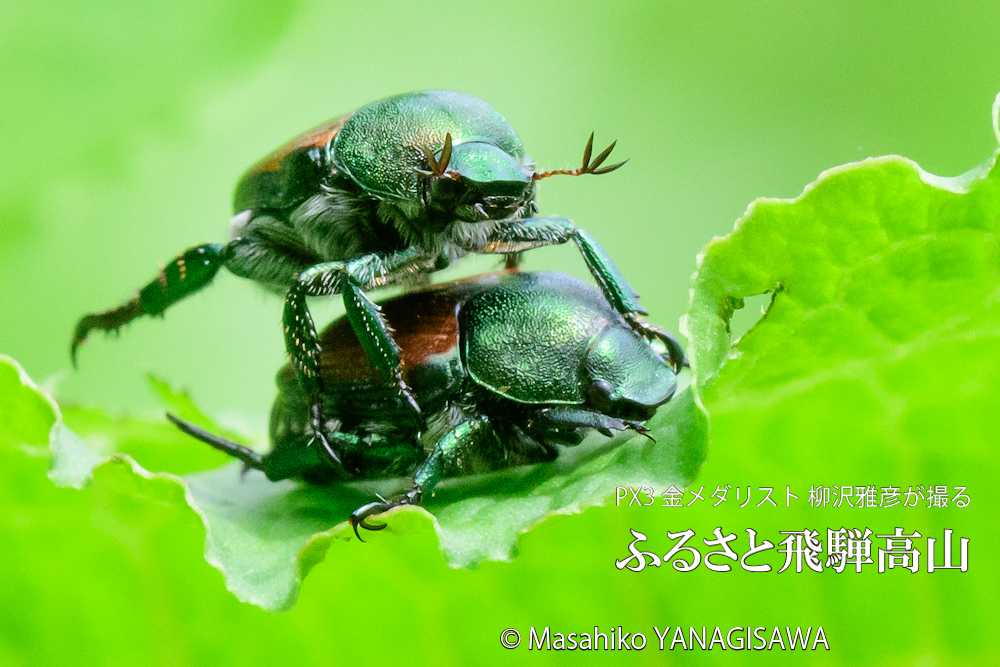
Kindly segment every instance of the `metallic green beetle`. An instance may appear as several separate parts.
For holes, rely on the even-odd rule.
[[[352,525],[374,530],[385,526],[366,523],[367,517],[398,505],[419,503],[443,477],[473,474],[556,459],[556,445],[577,445],[589,428],[610,436],[614,430],[630,429],[646,434],[643,422],[672,397],[678,383],[671,365],[588,285],[565,274],[508,272],[440,285],[397,297],[382,304],[384,316],[394,329],[404,362],[404,376],[429,417],[427,430],[420,433],[405,416],[405,401],[384,384],[344,317],[323,332],[319,370],[326,392],[323,396],[328,442],[336,451],[338,464],[308,445],[313,436],[309,395],[289,364],[278,375],[279,395],[272,410],[270,432],[273,450],[264,456],[170,416],[181,429],[263,472],[271,479],[299,478],[316,483],[412,475],[413,488],[394,499],[366,504],[351,516]]]
[[[395,96],[370,104],[293,139],[253,166],[236,185],[229,243],[195,246],[175,258],[133,299],[117,308],[83,317],[77,325],[70,350],[75,361],[77,349],[92,330],[115,330],[140,315],[160,315],[172,304],[207,285],[221,266],[285,295],[283,321],[286,348],[310,395],[315,435],[331,458],[338,456],[319,427],[325,420],[321,397],[326,393],[318,367],[319,343],[305,297],[342,294],[350,323],[382,377],[407,401],[411,420],[420,421],[420,409],[404,377],[398,347],[377,308],[364,291],[390,285],[426,281],[427,274],[468,253],[507,254],[508,268],[516,266],[520,251],[574,240],[609,303],[641,334],[665,341],[676,366],[681,349],[667,333],[639,319],[644,312],[633,290],[598,243],[566,218],[535,218],[535,181],[557,174],[606,174],[624,163],[601,167],[614,144],[591,161],[592,138],[587,145],[580,169],[536,173],[514,129],[491,105],[471,95],[448,91],[428,91]]]

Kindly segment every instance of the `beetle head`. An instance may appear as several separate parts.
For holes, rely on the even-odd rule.
[[[449,134],[443,149],[437,157],[425,150],[431,171],[420,171],[427,178],[424,190],[427,206],[451,213],[459,220],[471,222],[489,219],[497,220],[518,216],[521,209],[534,198],[534,186],[531,176],[533,172],[503,150],[490,142],[471,141],[452,146]]]
[[[586,358],[586,373],[590,383],[586,390],[587,403],[592,409],[614,417],[644,421],[653,415],[657,407],[668,401],[673,395],[677,387],[676,375],[660,355],[655,352],[646,340],[627,327],[617,325],[608,328],[592,341]]]

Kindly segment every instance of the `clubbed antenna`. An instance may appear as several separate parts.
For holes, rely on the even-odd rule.
[[[440,160],[436,159],[431,151],[425,146],[421,146],[430,168],[430,172],[422,172],[434,177],[439,178],[443,176],[448,168],[452,152],[452,139],[450,133],[446,133],[445,141]]]
[[[592,131],[585,148],[581,167],[573,170],[555,170],[532,174],[532,180],[536,181],[557,175],[567,175],[576,176],[584,174],[593,174],[597,175],[609,173],[623,166],[628,160],[623,161],[606,167],[600,168],[603,163],[611,153],[617,142],[613,142],[591,162],[593,147],[594,134]]]

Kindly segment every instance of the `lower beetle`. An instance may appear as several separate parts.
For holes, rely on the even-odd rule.
[[[475,474],[526,464],[554,461],[558,445],[578,445],[590,428],[609,436],[626,428],[647,435],[643,422],[674,395],[677,385],[674,369],[594,288],[566,274],[505,272],[449,283],[402,295],[381,304],[400,346],[406,379],[429,416],[427,430],[418,432],[399,393],[387,388],[344,316],[322,332],[320,369],[324,383],[325,437],[338,454],[339,465],[307,444],[313,439],[310,397],[290,364],[278,373],[279,394],[271,413],[270,434],[273,450],[266,456],[208,433],[171,415],[170,419],[184,431],[277,480],[295,478],[321,483],[412,475],[413,488],[395,498],[369,503],[351,514],[350,523],[373,531],[385,527],[365,520],[398,505],[417,504],[445,477]]]

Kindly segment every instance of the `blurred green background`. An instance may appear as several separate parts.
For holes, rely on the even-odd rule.
[[[170,310],[164,321],[138,321],[115,340],[96,336],[81,352],[79,371],[69,370],[68,343],[80,315],[115,305],[146,283],[172,254],[197,243],[225,240],[232,185],[252,161],[307,127],[381,97],[408,90],[447,88],[475,93],[507,116],[542,169],[575,165],[590,131],[631,162],[613,176],[546,181],[541,188],[541,213],[569,215],[601,242],[640,293],[653,321],[676,330],[697,252],[714,235],[725,234],[755,196],[794,197],[825,168],[873,155],[901,153],[934,174],[955,175],[981,162],[995,147],[988,111],[1000,84],[1000,15],[995,2],[527,3],[377,3],[218,1],[45,3],[4,0],[0,19],[0,351],[15,357],[36,380],[57,382],[58,399],[135,413],[157,409],[144,377],[148,370],[190,390],[197,403],[223,420],[262,433],[274,391],[273,374],[283,361],[279,300],[226,273],[211,288]],[[964,643],[957,628],[916,623],[916,616],[951,605],[949,590],[877,601],[811,586],[806,574],[775,589],[773,579],[699,573],[681,581],[664,571],[642,578],[612,567],[625,551],[629,526],[652,533],[675,529],[662,514],[612,507],[554,520],[524,538],[518,561],[458,573],[433,558],[433,537],[359,554],[347,567],[318,567],[306,581],[299,607],[279,618],[239,603],[224,590],[220,575],[201,559],[202,528],[187,514],[89,490],[84,496],[31,481],[44,476],[44,462],[5,454],[0,599],[0,663],[42,665],[73,655],[79,662],[182,664],[373,660],[391,652],[414,663],[560,659],[556,654],[504,653],[496,639],[503,627],[622,625],[826,624],[837,645],[817,663],[943,664],[988,654],[974,623]],[[758,662],[757,654],[661,654],[647,650],[627,662]],[[587,274],[571,247],[530,252],[526,265]],[[713,456],[739,446],[740,428],[732,420],[713,438]],[[493,261],[479,257],[458,266],[460,274],[488,269]],[[742,483],[806,484],[812,480],[754,480]],[[572,661],[608,661],[608,655],[574,655]]]

